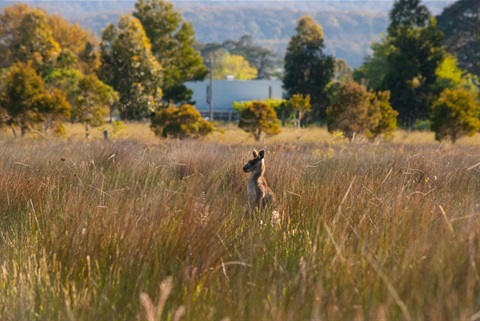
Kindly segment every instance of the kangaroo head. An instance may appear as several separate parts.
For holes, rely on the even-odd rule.
[[[265,152],[266,151],[262,150],[258,153],[255,148],[253,151],[253,159],[250,160],[244,165],[243,170],[245,172],[252,172],[260,170],[262,166],[264,157],[265,156]]]

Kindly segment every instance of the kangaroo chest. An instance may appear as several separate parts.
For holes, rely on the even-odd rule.
[[[264,196],[264,189],[260,181],[261,178],[253,176],[249,179],[247,186],[247,192],[249,201],[260,198]]]

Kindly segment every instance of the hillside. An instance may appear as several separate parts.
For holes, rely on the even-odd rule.
[[[228,39],[238,39],[245,34],[250,34],[259,45],[267,47],[275,51],[282,58],[288,42],[293,34],[297,20],[300,16],[308,14],[313,16],[324,28],[326,44],[329,52],[333,54],[338,58],[344,58],[353,68],[360,65],[364,56],[368,54],[371,42],[379,39],[381,33],[385,31],[388,24],[388,11],[391,7],[391,1],[371,1],[355,2],[338,0],[336,1],[294,2],[270,1],[266,2],[251,1],[243,2],[190,1],[184,2],[174,2],[175,6],[183,13],[185,18],[193,23],[196,33],[197,41],[202,42],[222,42]],[[78,21],[80,25],[84,26],[99,34],[104,27],[109,23],[117,21],[120,15],[131,12],[134,7],[134,2],[128,1],[69,1],[63,2],[35,1],[28,3],[44,8],[52,13],[57,13],[72,21]],[[449,1],[427,1],[426,3],[434,13],[439,13]],[[0,6],[10,5],[16,2],[3,2]]]

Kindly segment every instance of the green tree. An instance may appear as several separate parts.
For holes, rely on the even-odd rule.
[[[101,59],[102,63],[99,73],[101,79],[116,90],[119,94],[119,109],[123,119],[141,119],[145,118],[162,103],[162,93],[161,89],[162,79],[162,67],[152,53],[150,42],[139,20],[128,14],[119,18],[118,29],[111,24],[102,32],[101,53]]]
[[[233,55],[226,53],[217,63],[215,70],[213,72],[213,79],[225,79],[227,75],[233,75],[237,79],[242,80],[246,80],[255,79],[257,76],[257,70],[249,65],[248,61],[244,57],[240,55]]]
[[[178,138],[182,139],[187,138],[196,138],[207,135],[213,132],[215,128],[211,123],[203,119],[201,115],[194,106],[187,104],[177,107],[171,103],[167,108],[159,109],[152,118],[151,123],[151,128],[157,136]]]
[[[274,108],[265,102],[261,101],[252,101],[245,106],[242,110],[240,115],[239,126],[241,128],[245,131],[253,135],[256,141],[260,140],[262,133],[264,133],[267,135],[275,135],[280,133],[280,129],[278,125],[279,120],[278,119]]]
[[[444,9],[440,16],[438,16],[438,27],[444,34],[444,44],[448,52],[458,58],[460,67],[480,78],[480,2],[469,0],[459,0]]]
[[[465,135],[472,136],[480,129],[480,107],[476,101],[477,97],[475,94],[469,92],[463,88],[459,88],[451,90],[447,88],[443,91],[438,99],[433,105],[433,109],[431,117],[431,127],[435,134],[435,140],[443,140],[449,137],[453,143]]]
[[[389,42],[392,47],[387,57],[388,67],[383,83],[380,87],[385,90],[390,90],[392,106],[399,112],[399,118],[402,124],[410,126],[418,119],[424,119],[428,117],[429,107],[438,94],[436,84],[436,69],[444,57],[445,52],[441,44],[443,35],[437,28],[435,20],[426,7],[420,4],[420,0],[397,0],[390,14],[390,25],[388,29],[388,36]]]
[[[181,14],[177,11],[175,11],[171,3],[163,0],[137,0],[133,15],[140,20],[152,45],[152,51],[157,59],[164,66],[164,77],[163,92],[165,101],[184,102],[190,102],[193,92],[184,85],[184,82],[189,81],[203,80],[208,72],[202,61],[201,53],[194,51],[195,36],[192,24],[183,20]]]
[[[7,72],[2,82],[0,96],[0,105],[5,109],[8,114],[8,123],[16,136],[15,127],[20,127],[22,138],[28,130],[33,128],[38,124],[45,122],[47,116],[52,117],[49,119],[59,118],[59,115],[68,116],[71,107],[66,102],[64,95],[59,91],[48,92],[45,88],[44,81],[36,72],[31,63],[25,64],[20,62],[13,65]]]
[[[46,82],[64,91],[67,95],[68,100],[72,107],[71,122],[79,122],[85,124],[86,133],[87,139],[89,135],[89,127],[92,126],[96,127],[102,125],[107,114],[119,97],[113,88],[100,81],[95,74],[86,75],[75,69],[56,69],[46,77]]]
[[[373,53],[365,58],[361,66],[354,71],[353,77],[356,82],[366,84],[367,88],[374,90],[379,90],[383,82],[388,70],[388,57],[393,48],[389,41],[385,36],[378,42],[372,43],[371,48]]]
[[[296,33],[290,40],[285,57],[285,64],[284,87],[290,95],[299,94],[310,95],[312,107],[318,117],[323,116],[325,107],[327,103],[326,87],[333,77],[334,65],[334,57],[324,54],[324,37],[322,27],[309,16],[302,16],[296,28]]]

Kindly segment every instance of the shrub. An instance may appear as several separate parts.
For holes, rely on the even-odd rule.
[[[310,95],[295,94],[290,97],[290,98],[287,103],[288,107],[293,111],[294,111],[294,118],[295,126],[296,126],[298,130],[301,126],[301,122],[303,118],[307,113],[311,111],[310,96]],[[298,118],[297,120],[297,116],[298,114]]]
[[[382,92],[370,92],[370,106],[369,117],[371,117],[370,126],[366,131],[366,135],[371,141],[381,137],[386,140],[391,139],[397,127],[397,120],[398,112],[391,107],[390,100],[390,91],[384,91]]]
[[[380,137],[387,139],[391,138],[396,128],[396,119],[399,113],[393,109],[390,103],[390,91],[378,92],[368,92],[365,86],[359,84],[353,81],[338,85],[332,93],[332,105],[327,108],[327,122],[329,132],[340,131],[351,141],[358,134],[362,134],[370,140],[374,140]]]
[[[280,133],[280,129],[278,125],[279,119],[278,121],[277,115],[273,107],[265,102],[261,101],[252,101],[245,106],[242,110],[240,116],[239,127],[245,131],[252,134],[257,142],[260,140],[262,132],[268,135],[275,135]]]
[[[340,85],[331,105],[326,109],[328,130],[331,132],[338,130],[344,133],[345,137],[351,141],[358,134],[364,131],[367,126],[368,115],[370,104],[370,94],[365,87],[353,81],[348,82]]]
[[[476,95],[462,88],[451,90],[447,88],[443,91],[438,99],[433,105],[433,109],[431,117],[431,128],[435,133],[435,140],[442,140],[449,137],[454,144],[460,138],[465,135],[472,136],[480,129],[480,120],[478,119],[480,112],[480,107],[476,101]]]
[[[187,104],[177,107],[172,104],[166,108],[158,110],[153,116],[151,122],[151,128],[155,133],[157,135],[163,137],[171,137],[183,139],[186,138],[196,138],[207,135],[215,130],[215,127],[209,122],[203,119],[201,115],[194,106]]]

